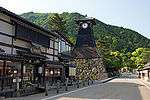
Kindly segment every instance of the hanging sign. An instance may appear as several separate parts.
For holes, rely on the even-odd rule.
[[[31,49],[31,53],[37,54],[41,54],[41,48],[36,46],[32,46]]]

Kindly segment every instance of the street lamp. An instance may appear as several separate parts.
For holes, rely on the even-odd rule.
[[[45,76],[48,76],[48,70],[45,71]]]
[[[57,75],[60,75],[60,71],[56,72],[59,74]]]
[[[38,68],[38,73],[41,74],[42,74],[43,70],[43,68],[41,67]]]
[[[54,72],[51,70],[50,73],[52,76]]]
[[[17,74],[17,70],[14,70],[14,74]]]

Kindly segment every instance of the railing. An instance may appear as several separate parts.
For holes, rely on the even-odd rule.
[[[70,87],[71,88],[76,88],[83,87],[88,85],[93,84],[93,81],[87,80],[77,80],[79,81],[75,80],[67,80],[63,82],[60,81],[60,80],[56,80],[58,81],[51,83],[53,82],[48,81],[46,82],[45,87],[45,95],[47,96],[48,95],[48,91],[56,90],[56,93],[59,93],[61,91],[68,91]]]

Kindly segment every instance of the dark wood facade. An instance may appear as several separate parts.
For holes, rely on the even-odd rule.
[[[59,60],[59,54],[62,52],[66,51],[70,51],[72,46],[68,40],[63,34],[56,31],[50,31],[36,25],[24,19],[5,9],[0,7],[0,87],[1,91],[5,91],[10,90],[15,86],[16,86],[17,81],[16,83],[17,77],[20,81],[19,82],[19,88],[25,88],[28,83],[33,84],[37,84],[44,85],[45,80],[46,81],[52,81],[56,79],[60,79],[65,76],[64,66]],[[9,89],[8,88],[11,83],[11,85]]]

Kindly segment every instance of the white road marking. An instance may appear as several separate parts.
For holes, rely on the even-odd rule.
[[[145,86],[150,90],[150,87],[143,82],[139,80],[138,81]]]
[[[100,83],[96,85],[92,85],[87,87],[85,87],[72,91],[64,93],[57,95],[49,97],[42,99],[40,100],[46,100],[55,98],[68,94],[72,93],[83,90],[89,88],[101,85],[102,84],[103,84],[103,85],[107,83],[108,82],[105,83]],[[111,100],[112,100],[112,99],[111,98]]]
[[[71,98],[67,97],[63,97],[56,100],[121,100],[119,99],[94,99],[82,98]]]

